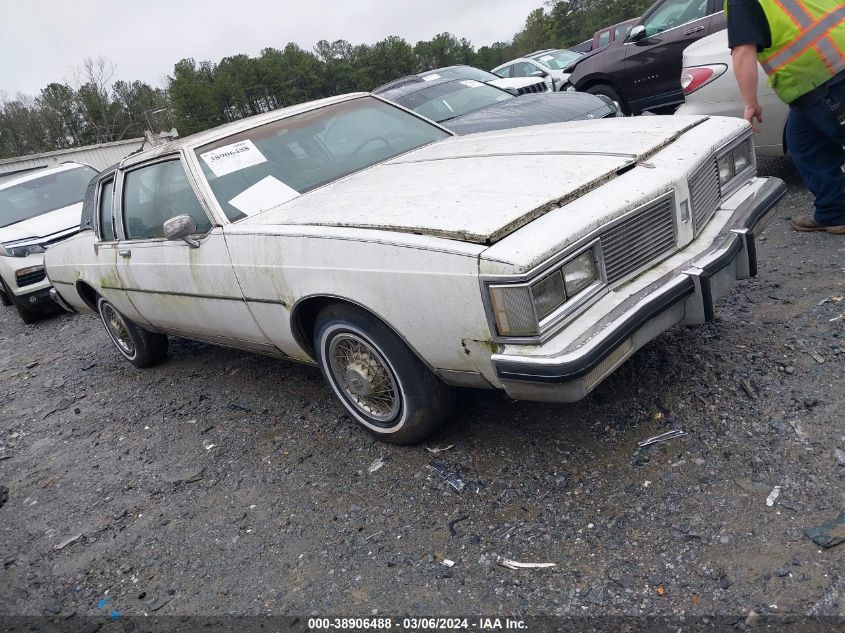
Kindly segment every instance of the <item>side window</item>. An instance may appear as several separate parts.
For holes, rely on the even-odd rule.
[[[651,36],[666,31],[684,24],[707,16],[708,0],[667,0],[642,23],[646,30],[646,36]]]
[[[598,44],[600,46],[610,43],[610,31],[606,30],[599,33]]]
[[[113,219],[113,203],[114,179],[112,178],[100,185],[98,204],[98,220],[100,236],[100,240],[106,242],[115,240],[115,233]]]
[[[512,65],[508,65],[500,68],[494,71],[497,76],[504,78],[510,78],[511,76]]]
[[[127,239],[147,239],[164,237],[163,224],[166,220],[179,215],[189,215],[196,221],[198,233],[206,233],[211,230],[211,224],[190,186],[185,172],[180,160],[176,159],[139,168],[126,173],[123,186],[122,214]]]
[[[513,65],[513,77],[530,77],[532,73],[539,69],[530,63],[526,62],[519,62]]]

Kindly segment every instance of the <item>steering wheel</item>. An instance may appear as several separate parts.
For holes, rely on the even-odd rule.
[[[388,141],[382,137],[372,137],[361,142],[351,153],[351,155],[355,155],[359,153],[363,148],[372,143],[377,141],[383,143],[387,148],[391,148],[392,146],[389,141]]]

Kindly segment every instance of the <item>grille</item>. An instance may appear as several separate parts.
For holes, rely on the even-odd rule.
[[[692,211],[695,233],[700,232],[716,211],[720,203],[720,193],[718,165],[715,156],[704,163],[692,176],[689,181]]]
[[[21,274],[16,275],[17,286],[20,288],[38,283],[46,278],[46,272],[44,269],[40,269],[20,275]]]
[[[546,86],[544,82],[538,82],[538,83],[522,87],[518,91],[520,95],[524,94],[533,93],[541,93],[546,91]]]
[[[600,236],[608,282],[612,284],[639,270],[659,257],[673,250],[676,245],[673,197],[667,196],[648,205],[631,216],[603,231]]]

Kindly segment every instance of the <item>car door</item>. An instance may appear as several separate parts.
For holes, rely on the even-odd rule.
[[[119,241],[117,247],[117,270],[121,285],[143,320],[163,331],[242,348],[262,350],[271,346],[255,321],[245,302],[233,270],[221,227],[213,225],[195,193],[180,156],[171,155],[122,171],[119,180]],[[163,222],[178,215],[189,215],[197,224],[197,248],[182,240],[168,240],[164,237]]]
[[[92,219],[96,237],[93,247],[94,257],[87,265],[86,277],[99,282],[99,289],[103,296],[123,314],[133,320],[138,320],[140,316],[135,309],[127,294],[123,289],[117,271],[117,252],[118,244],[115,228],[114,205],[114,190],[117,171],[112,171],[106,175],[100,175],[96,184],[94,214]]]
[[[625,93],[635,114],[649,108],[676,104],[683,102],[683,94],[679,81],[682,65],[682,52],[688,45],[708,34],[708,27],[711,20],[711,0],[665,0],[650,11],[638,25],[644,27],[646,33],[638,40],[625,42],[625,66],[628,83]]]

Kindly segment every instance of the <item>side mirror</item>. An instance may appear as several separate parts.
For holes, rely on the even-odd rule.
[[[638,42],[646,37],[646,28],[642,25],[637,25],[630,29],[627,39],[627,41],[634,42]]]
[[[532,72],[530,76],[532,77],[545,78],[549,76],[549,74],[545,71],[541,70],[537,70],[537,71]]]
[[[197,225],[195,220],[189,215],[180,215],[169,219],[163,223],[164,234],[166,239],[171,240],[184,240],[187,244],[193,248],[197,248],[201,245],[199,241],[191,237],[197,233]]]
[[[519,96],[519,91],[516,89],[512,87],[508,87],[508,88],[503,89],[510,94],[515,97]]]

